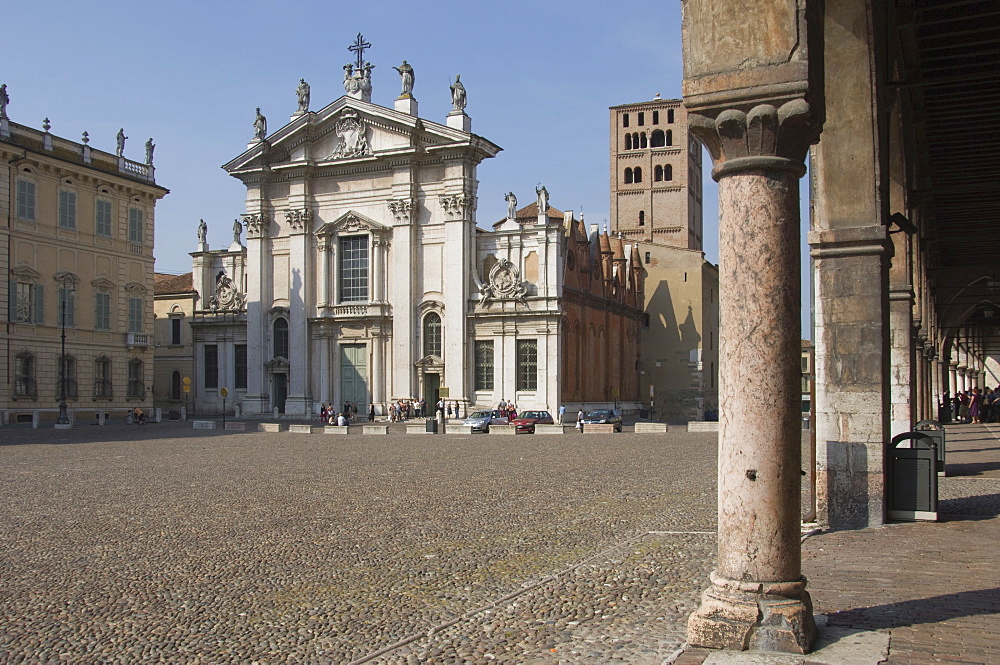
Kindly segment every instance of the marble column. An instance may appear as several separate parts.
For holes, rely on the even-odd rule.
[[[957,360],[952,359],[949,363],[949,388],[950,396],[954,397],[957,393],[959,389],[958,384],[957,370],[958,364]],[[953,349],[951,353],[955,354],[957,350]]]
[[[797,407],[801,388],[800,348],[799,179],[805,172],[804,157],[811,139],[809,105],[803,100],[793,100],[777,108],[766,104],[753,107],[749,113],[727,109],[712,119],[691,113],[691,128],[709,147],[716,165],[712,175],[719,183],[720,240],[719,447],[718,567],[711,575],[713,586],[704,593],[701,608],[690,618],[688,639],[692,644],[720,648],[749,648],[803,653],[809,650],[816,634],[811,602],[801,570],[800,527],[801,416]]]
[[[242,218],[247,230],[247,389],[243,402],[243,414],[265,414],[270,408],[268,377],[265,364],[270,358],[267,342],[268,313],[264,306],[270,307],[271,297],[268,284],[271,268],[269,251],[270,219],[263,212],[245,214]]]

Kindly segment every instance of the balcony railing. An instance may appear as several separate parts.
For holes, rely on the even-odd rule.
[[[138,333],[130,332],[126,334],[126,345],[129,347],[150,347],[150,335],[145,333]]]

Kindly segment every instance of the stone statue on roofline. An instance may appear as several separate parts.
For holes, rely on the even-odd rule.
[[[508,192],[505,196],[508,206],[508,213],[507,218],[511,220],[516,219],[516,215],[517,199],[513,192]]]
[[[207,225],[204,219],[201,219],[197,231],[198,242],[203,243],[207,242]]]
[[[549,208],[549,195],[544,185],[541,185],[540,188],[536,186],[538,214],[545,214]]]
[[[153,139],[150,137],[145,145],[146,159],[146,165],[152,165],[153,161],[153,153],[155,148],[155,144],[153,143]]]
[[[10,101],[9,95],[7,92],[7,84],[5,83],[0,86],[0,118],[7,118],[7,107]]]
[[[454,83],[450,86],[453,106],[453,111],[459,112],[463,112],[467,104],[467,99],[466,90],[460,79],[460,74],[457,75]]]
[[[414,70],[411,65],[409,65],[405,59],[399,67],[393,67],[400,75],[402,88],[400,98],[404,98],[411,97],[415,80]]]
[[[298,106],[298,112],[303,113],[308,112],[310,100],[310,88],[309,83],[305,82],[304,78],[300,78],[300,82],[296,91]]]
[[[116,155],[119,157],[123,157],[124,147],[125,149],[125,143],[128,138],[125,134],[123,128],[120,129],[116,136]]]
[[[256,115],[254,123],[254,138],[257,140],[264,140],[267,133],[267,126],[266,117],[261,114],[260,107],[256,107]]]
[[[233,228],[234,244],[241,244],[240,239],[243,228],[240,218],[236,218],[234,221]]]

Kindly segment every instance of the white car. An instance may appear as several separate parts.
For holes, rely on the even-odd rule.
[[[489,425],[505,425],[509,424],[509,418],[502,416],[500,410],[486,410],[474,412],[463,421],[463,425],[471,427],[472,432],[480,431],[481,432],[489,432]]]

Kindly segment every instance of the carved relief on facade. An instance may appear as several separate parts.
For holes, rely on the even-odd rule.
[[[78,276],[68,271],[64,271],[56,274],[54,277],[55,281],[63,288],[68,289],[75,289],[78,284],[79,284],[80,280]]]
[[[511,299],[523,302],[527,289],[521,280],[518,268],[511,261],[501,257],[492,267],[489,273],[487,284],[480,290],[480,305],[485,305],[491,300],[498,300]]]
[[[335,125],[335,131],[339,140],[338,146],[329,158],[336,159],[360,157],[372,154],[367,138],[368,124],[352,109],[346,108],[341,113]]]
[[[236,289],[235,285],[230,277],[221,272],[216,281],[216,291],[209,301],[210,310],[240,310],[245,309],[246,295],[241,293]]]

